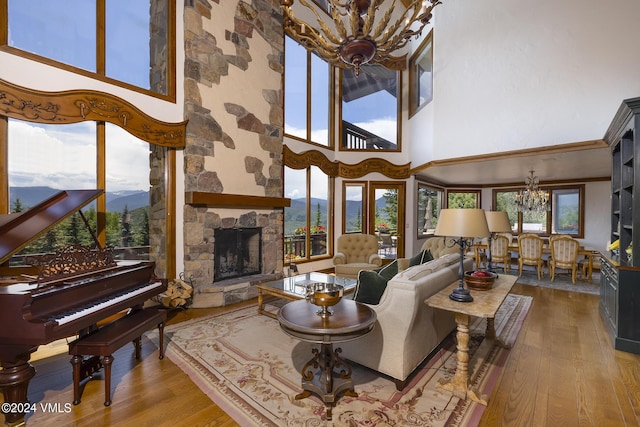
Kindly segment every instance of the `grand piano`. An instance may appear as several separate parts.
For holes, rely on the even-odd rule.
[[[79,335],[96,328],[100,321],[129,308],[141,306],[146,300],[165,291],[168,282],[156,278],[154,273],[155,263],[148,261],[115,261],[109,248],[101,248],[93,232],[96,248],[82,246],[65,248],[50,256],[32,259],[29,265],[17,267],[7,266],[11,257],[37,238],[77,211],[84,220],[81,209],[102,194],[102,190],[69,190],[60,192],[25,212],[0,215],[0,330],[0,385],[6,403],[26,403],[28,384],[37,372],[29,362],[32,353],[40,346],[62,338]],[[11,412],[4,415],[7,424],[17,423],[24,419],[24,413]]]

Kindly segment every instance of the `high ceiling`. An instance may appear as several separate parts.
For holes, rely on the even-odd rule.
[[[522,185],[530,170],[534,170],[541,183],[561,181],[569,182],[607,178],[611,176],[611,158],[609,148],[603,141],[592,141],[592,142],[569,145],[571,149],[561,146],[544,149],[505,153],[494,156],[480,156],[431,162],[419,170],[413,171],[419,179],[448,187],[463,186],[490,186],[510,184]]]

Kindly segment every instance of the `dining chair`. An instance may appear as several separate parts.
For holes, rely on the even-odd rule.
[[[571,271],[572,284],[576,284],[576,280],[578,264],[577,259],[579,248],[579,243],[576,239],[566,236],[556,238],[550,243],[551,247],[551,257],[549,260],[549,268],[551,277],[551,281],[554,281],[555,272],[557,268],[564,269]]]
[[[544,272],[544,261],[542,257],[543,253],[544,240],[536,234],[528,233],[518,235],[518,245],[519,253],[518,260],[519,276],[522,276],[523,265],[531,265],[536,267],[538,279],[539,281],[542,277]]]
[[[491,258],[489,264],[498,263],[502,263],[503,265],[504,273],[507,275],[511,267],[511,257],[509,249],[509,240],[505,235],[498,234],[495,238],[491,240],[491,249],[490,254]]]

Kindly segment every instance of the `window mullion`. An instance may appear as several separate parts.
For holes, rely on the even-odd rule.
[[[312,77],[312,61],[311,52],[307,51],[307,59],[306,74],[307,72],[306,89],[307,94],[306,99],[307,103],[306,114],[306,122],[307,126],[306,133],[306,137],[307,141],[312,141],[312,114],[311,110],[312,106],[312,85],[311,81]]]
[[[99,75],[106,76],[106,64],[105,60],[106,54],[105,39],[106,17],[106,9],[105,0],[96,0],[96,73]]]

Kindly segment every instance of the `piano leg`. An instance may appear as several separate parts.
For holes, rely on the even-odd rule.
[[[2,390],[4,398],[4,402],[11,403],[28,403],[27,393],[29,382],[36,374],[35,368],[29,363],[30,351],[26,356],[20,357],[10,363],[4,360],[0,361],[2,368],[0,372],[0,387]],[[5,417],[5,423],[9,425],[15,425],[24,422],[25,412],[10,411],[4,413]]]

